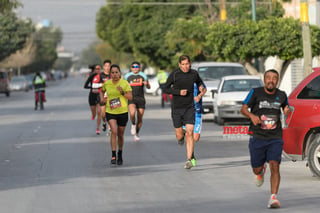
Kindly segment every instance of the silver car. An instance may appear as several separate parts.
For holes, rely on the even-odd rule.
[[[28,81],[25,76],[21,76],[23,75],[19,76],[13,76],[10,81],[10,90],[13,91],[27,91],[25,92],[29,91],[29,85]]]
[[[192,62],[192,64],[191,68],[197,70],[200,76],[204,82],[207,88],[207,91],[202,100],[204,113],[213,113],[214,110],[213,105],[213,91],[217,91],[218,85],[222,77],[229,75],[247,75],[247,73],[245,69],[242,65],[238,63],[224,62]]]

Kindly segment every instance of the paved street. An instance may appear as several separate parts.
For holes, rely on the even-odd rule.
[[[147,106],[140,142],[134,142],[130,132],[130,125],[126,128],[124,151],[124,166],[110,167],[111,152],[108,138],[103,133],[99,136],[95,135],[95,121],[92,121],[87,100],[88,90],[83,89],[84,78],[80,76],[71,77],[66,80],[51,82],[46,92],[47,100],[44,111],[34,111],[33,91],[12,93],[10,97],[0,94],[0,213],[121,213],[125,212],[136,213],[186,213],[190,212],[209,213],[238,213],[275,212],[266,208],[270,192],[269,181],[270,173],[267,169],[265,184],[260,188],[255,187],[249,161],[247,136],[223,136],[223,128],[208,120],[204,122],[200,141],[196,145],[195,153],[199,164],[190,170],[184,170],[185,156],[185,148],[178,145],[175,139],[169,108],[161,109],[159,97],[147,96]],[[319,212],[320,188],[320,179],[313,177],[304,162],[292,162],[284,160],[281,166],[281,180],[279,197],[281,208],[274,211],[293,213],[308,212]]]

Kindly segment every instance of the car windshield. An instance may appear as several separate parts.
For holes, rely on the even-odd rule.
[[[221,92],[233,92],[244,91],[248,91],[253,88],[262,86],[262,82],[260,80],[256,79],[236,79],[234,80],[226,80],[223,85],[222,88]]]
[[[11,82],[18,82],[25,81],[27,80],[23,77],[12,77]]]
[[[199,67],[198,70],[200,77],[204,80],[211,80],[220,79],[225,76],[230,75],[245,75],[246,73],[246,72],[242,67],[228,66],[209,66],[205,67]]]

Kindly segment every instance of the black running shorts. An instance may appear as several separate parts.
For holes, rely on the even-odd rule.
[[[145,107],[146,103],[145,98],[141,97],[136,97],[138,96],[134,97],[133,97],[132,101],[128,101],[128,104],[135,104],[137,109],[142,108],[140,109],[145,109]]]
[[[187,108],[172,109],[171,114],[173,122],[173,124],[175,128],[179,128],[186,124],[195,124],[195,110],[193,106],[191,106]]]
[[[106,112],[106,117],[107,121],[112,120],[112,119],[117,121],[117,125],[120,126],[126,126],[126,125],[128,121],[128,112],[120,114],[111,114]]]
[[[90,106],[94,106],[100,103],[100,98],[99,93],[94,93],[90,92],[89,94],[88,101]]]

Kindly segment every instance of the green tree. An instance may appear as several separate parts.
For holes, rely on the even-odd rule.
[[[227,16],[228,22],[236,23],[237,22],[245,20],[251,20],[252,18],[252,1],[250,0],[242,0],[236,4],[234,2],[227,4]],[[271,0],[256,0],[256,21],[259,21],[271,16],[274,17],[283,17],[285,11],[282,6],[282,2],[275,0],[269,1]]]
[[[31,21],[27,20],[22,20],[18,19],[14,13],[10,11],[0,12],[0,30],[1,34],[0,39],[0,61],[8,57],[12,54],[21,49],[25,46],[27,40],[30,36],[33,30]]]
[[[208,58],[220,61],[236,61],[241,62],[246,65],[247,69],[251,69],[252,73],[257,72],[252,66],[253,58],[277,56],[284,61],[281,72],[281,80],[285,70],[292,60],[303,57],[301,28],[300,21],[292,18],[270,18],[259,21],[260,22],[247,21],[236,24],[217,23],[211,26],[210,26],[204,47],[204,52],[206,52]],[[311,38],[313,50],[313,56],[320,55],[320,36],[320,28],[312,25],[311,30]]]
[[[37,70],[44,71],[48,70],[52,68],[57,58],[57,54],[56,49],[59,43],[61,42],[62,38],[62,33],[60,29],[55,27],[51,25],[51,26],[47,27],[43,27],[36,31],[33,36],[33,42],[36,47],[36,53],[34,62],[28,66],[24,67],[23,72],[27,73],[31,72],[35,72]]]
[[[82,51],[79,62],[80,63],[82,67],[88,67],[88,65],[97,64],[102,64],[102,60],[103,60],[99,55],[96,50],[97,46],[101,43],[97,41],[96,41],[94,42],[93,42],[86,48]]]
[[[145,5],[129,4],[133,2],[128,0],[126,1],[118,1],[124,4],[116,5],[108,5],[100,9],[97,15],[97,34],[102,40],[106,41],[116,50],[133,54],[136,60],[142,61],[146,63],[151,63],[157,66],[167,65],[176,53],[176,52],[170,49],[165,41],[166,33],[172,30],[172,25],[175,20],[180,17],[190,17],[195,14],[197,5]],[[187,0],[179,0],[175,2],[187,2]],[[157,3],[162,2],[166,3],[167,1],[157,1]],[[140,2],[151,2],[149,1],[137,1]]]
[[[22,6],[22,4],[17,0],[1,0],[0,3],[0,13],[3,13],[7,11],[13,11],[11,10],[20,6]]]

